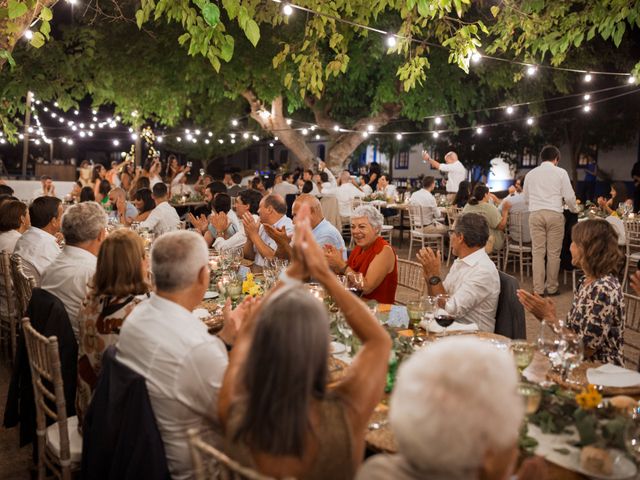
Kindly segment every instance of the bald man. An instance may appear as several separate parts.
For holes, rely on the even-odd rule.
[[[445,163],[443,164],[431,158],[428,152],[423,151],[423,159],[429,162],[432,168],[436,169],[443,173],[447,174],[446,188],[448,201],[452,202],[458,190],[460,182],[467,179],[467,171],[461,162],[460,162],[456,153],[452,151],[448,152],[444,157]]]
[[[294,226],[296,223],[296,217],[301,208],[305,204],[309,206],[310,212],[309,218],[313,235],[316,241],[320,246],[329,245],[334,246],[338,251],[342,251],[343,259],[347,258],[346,246],[340,232],[329,222],[325,219],[319,199],[311,194],[302,194],[297,197],[292,207],[293,219]],[[292,250],[290,243],[290,239],[282,228],[278,229],[265,225],[265,231],[278,245],[276,256],[283,258],[291,258]]]

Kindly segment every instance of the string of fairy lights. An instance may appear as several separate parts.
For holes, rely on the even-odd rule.
[[[486,129],[519,122],[531,127],[541,118],[580,109],[586,114],[592,111],[595,105],[639,92],[640,88],[628,88],[636,86],[636,79],[630,72],[606,72],[530,63],[488,55],[474,50],[468,58],[470,63],[476,64],[483,60],[506,62],[524,68],[524,77],[533,78],[540,69],[568,72],[580,74],[585,85],[589,85],[597,75],[625,78],[625,84],[601,89],[549,98],[500,105],[463,112],[444,112],[423,117],[423,121],[431,123],[429,129],[415,131],[392,131],[387,127],[395,122],[386,122],[384,131],[379,129],[383,126],[372,123],[354,128],[347,128],[335,123],[328,135],[358,133],[365,138],[375,135],[384,136],[394,136],[398,141],[409,135],[430,135],[435,139],[446,133],[474,130],[477,135],[483,134]],[[35,126],[29,126],[18,136],[21,140],[27,132],[36,146],[42,143],[50,144],[56,139],[67,145],[74,145],[76,141],[93,140],[95,133],[117,133],[119,137],[110,139],[113,146],[118,147],[123,143],[122,132],[127,128],[131,141],[136,141],[139,134],[126,124],[129,119],[124,119],[119,116],[103,116],[94,108],[89,115],[76,109],[72,111],[74,117],[91,118],[91,122],[72,118],[71,113],[62,111],[56,101],[50,106],[35,98],[32,107]],[[156,134],[147,127],[139,133],[148,144],[149,135],[154,135],[154,142],[162,143],[165,137],[170,138],[181,144],[229,144],[267,141],[271,148],[279,141],[278,132],[285,130],[294,130],[306,137],[322,140],[319,126],[313,123],[286,118],[287,129],[268,129],[274,136],[264,136],[245,127],[245,120],[249,115],[231,119],[231,132],[216,135],[205,128],[193,128]],[[271,0],[282,5],[282,14],[288,18],[297,10],[313,15],[317,15],[345,24],[385,36],[387,47],[394,48],[399,40],[441,48],[447,47],[414,37],[405,37],[392,32],[355,22],[282,0]],[[454,118],[482,112],[487,113],[504,112],[504,119],[465,127],[450,126]],[[581,97],[576,105],[535,114],[525,112],[525,108],[543,102],[549,103]],[[43,126],[39,116],[46,115],[59,122],[59,127]],[[267,122],[272,114],[263,108],[257,113]],[[626,88],[630,90],[603,97],[604,93],[613,92]],[[67,129],[63,135],[52,135],[52,131]],[[132,121],[140,115],[134,110],[130,114]],[[65,0],[73,7],[78,0]],[[0,132],[0,145],[7,142]],[[24,33],[27,39],[29,30]]]

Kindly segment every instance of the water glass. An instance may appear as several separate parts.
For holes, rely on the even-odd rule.
[[[583,359],[583,342],[581,336],[574,333],[566,332],[562,335],[560,342],[561,343],[560,352],[562,373],[562,378],[564,382],[575,383],[575,381],[570,378],[573,370],[580,365]]]
[[[562,361],[560,351],[562,347],[561,340],[559,333],[555,326],[543,320],[541,323],[539,335],[537,341],[539,351],[549,359],[553,369],[557,369],[561,367]]]
[[[359,297],[362,295],[364,287],[364,277],[362,273],[358,272],[349,272],[347,275],[347,279],[348,289],[352,292]]]

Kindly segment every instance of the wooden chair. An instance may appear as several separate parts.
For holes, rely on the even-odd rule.
[[[426,289],[426,285],[421,264],[407,260],[401,259],[398,258],[398,286],[409,290],[416,293],[418,297],[422,297],[425,293]],[[396,294],[396,303],[405,303]]]
[[[640,258],[640,219],[626,219],[624,222],[626,242],[625,247],[625,265],[622,286],[624,291],[627,286],[629,275],[636,270],[636,265]]]
[[[11,267],[10,253],[3,251],[0,254],[0,348],[3,346],[9,350],[12,361],[15,359],[17,334],[18,330],[18,318],[16,310],[16,304]]]
[[[640,297],[625,293],[624,296],[626,313],[625,320],[624,346],[623,351],[625,366],[632,369],[640,370]]]
[[[414,239],[415,240],[420,242],[421,248],[428,246],[443,252],[444,244],[444,235],[440,233],[425,233],[423,227],[429,224],[431,220],[428,218],[427,209],[419,205],[409,205],[408,207],[410,226],[410,243],[407,257],[410,261]]]
[[[13,282],[16,299],[16,312],[19,319],[25,314],[31,297],[32,291],[37,285],[37,283],[34,277],[30,276],[25,272],[23,263],[21,257],[14,253],[10,258]]]
[[[450,206],[446,208],[447,216],[447,222],[449,233],[454,232],[455,223],[462,212],[462,208],[454,206]],[[447,266],[449,265],[452,258],[452,246],[450,241],[449,246],[447,258]]]
[[[526,267],[528,277],[532,266],[532,247],[530,242],[525,242],[524,231],[524,222],[528,220],[528,212],[509,212],[509,217],[507,225],[506,248],[504,266],[506,272],[510,260],[513,261],[514,273],[516,270],[516,262],[518,262],[520,274],[520,281],[523,282],[523,275]]]
[[[392,242],[394,227],[393,225],[383,225],[380,234],[381,237],[386,240],[389,244],[390,245],[392,245]]]
[[[275,480],[273,477],[265,476],[254,470],[243,466],[230,458],[225,454],[208,443],[202,440],[197,429],[190,429],[188,432],[190,450],[193,462],[195,478],[197,480]],[[289,476],[288,480],[292,480]]]
[[[64,480],[70,480],[72,470],[79,470],[82,454],[82,439],[78,431],[78,420],[77,416],[67,418],[63,384],[57,336],[47,338],[38,333],[31,325],[29,318],[22,318],[22,327],[30,365],[36,411],[36,426],[38,453],[37,467],[39,480],[44,479],[47,467],[58,477]],[[55,422],[47,428],[46,423],[47,417]]]

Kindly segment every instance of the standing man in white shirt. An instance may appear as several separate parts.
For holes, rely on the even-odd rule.
[[[446,187],[447,197],[449,202],[453,202],[454,199],[459,187],[460,182],[467,179],[467,171],[462,163],[460,162],[456,153],[452,151],[448,152],[444,157],[445,163],[443,164],[431,158],[428,152],[423,151],[423,159],[429,162],[432,168],[437,169],[442,173],[447,173]]]
[[[123,325],[118,339],[116,358],[125,365],[144,377],[151,405],[164,446],[171,478],[175,480],[194,479],[194,468],[189,450],[187,431],[192,428],[198,428],[201,434],[219,448],[222,444],[222,434],[217,412],[218,396],[228,362],[227,346],[234,342],[239,313],[226,311],[223,330],[216,336],[208,334],[206,325],[191,312],[201,302],[209,284],[208,250],[202,237],[195,232],[179,231],[164,235],[154,242],[151,255],[151,267],[156,288],[150,299],[136,306]]]
[[[450,299],[444,304],[439,305],[457,320],[476,324],[480,331],[494,333],[496,314],[500,289],[499,275],[496,266],[486,253],[484,248],[489,237],[489,229],[486,219],[480,214],[469,213],[459,217],[456,222],[454,231],[450,238],[454,255],[458,256],[443,283],[441,276],[441,252],[435,252],[430,248],[424,248],[419,251],[417,257],[423,268],[423,272],[431,297],[447,293]]]
[[[56,236],[59,235],[63,210],[61,200],[55,197],[44,196],[34,199],[29,208],[29,214],[31,222],[31,226],[16,242],[14,253],[21,257],[27,274],[34,277],[39,287],[41,276],[46,268],[57,257],[60,252]]]
[[[286,216],[287,207],[284,200],[281,196],[274,194],[265,196],[261,201],[258,212],[260,223],[256,222],[250,213],[244,213],[242,219],[247,240],[244,246],[244,254],[245,258],[252,259],[257,266],[265,266],[265,259],[270,259],[274,257],[277,246],[276,242],[268,235],[262,224],[270,225],[277,230],[284,227],[289,237],[293,236],[293,224],[291,219]]]
[[[93,279],[95,272],[98,252],[103,241],[106,236],[107,216],[103,208],[97,202],[84,202],[69,207],[62,217],[62,225],[61,230],[65,240],[65,245],[61,252],[56,258],[45,270],[42,276],[41,287],[61,300],[67,313],[77,341],[79,332],[78,313],[82,302],[86,296],[89,282]]]
[[[448,229],[447,226],[437,221],[442,217],[441,212],[433,195],[432,192],[435,187],[435,178],[432,176],[425,176],[423,179],[423,188],[413,193],[409,199],[408,204],[422,206],[422,217],[424,225],[422,225],[424,233],[446,233]]]
[[[350,218],[351,214],[351,203],[356,198],[361,198],[365,196],[364,192],[357,187],[352,181],[350,172],[346,170],[340,174],[340,184],[336,192],[336,196],[338,200],[340,216],[344,218]]]
[[[558,278],[565,223],[563,212],[563,202],[567,205],[570,211],[576,212],[576,197],[567,172],[563,169],[557,166],[560,159],[560,152],[556,146],[548,145],[542,148],[540,155],[540,165],[529,172],[523,189],[524,199],[529,205],[529,225],[532,242],[533,272],[533,286],[534,292],[542,296],[545,292],[551,296],[558,294]],[[545,255],[547,260],[545,269]]]
[[[168,191],[165,183],[159,182],[154,185],[152,189],[152,196],[157,206],[151,212],[148,218],[140,224],[141,227],[150,229],[158,236],[171,231],[179,229],[180,219],[175,208],[168,203]]]

